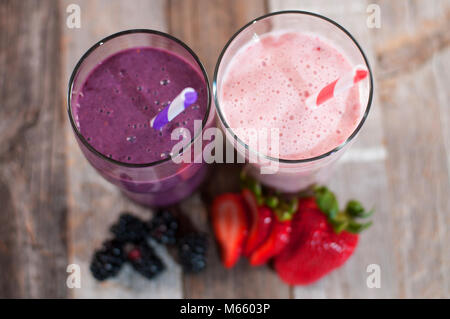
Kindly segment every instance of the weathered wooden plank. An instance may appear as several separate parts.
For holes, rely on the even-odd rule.
[[[294,297],[299,298],[383,298],[396,296],[397,286],[397,276],[395,272],[395,252],[391,248],[393,240],[392,227],[390,220],[391,211],[387,200],[388,192],[385,165],[385,157],[391,155],[385,151],[383,133],[380,129],[382,120],[376,84],[375,93],[370,115],[351,149],[346,153],[337,166],[334,174],[329,182],[330,187],[336,192],[342,206],[349,198],[356,198],[360,200],[368,207],[376,207],[376,213],[373,218],[374,225],[362,234],[358,249],[345,266],[326,277],[315,285],[304,287],[298,287],[294,289]],[[363,1],[345,3],[322,0],[318,1],[290,1],[270,0],[270,10],[298,9],[315,12],[331,18],[341,24],[353,35],[363,48],[368,57],[376,77],[377,70],[374,62],[375,58],[369,33],[366,23],[367,16],[366,12],[367,4]],[[365,268],[371,264],[380,264],[382,285],[380,289],[369,289],[366,284],[367,273]]]
[[[2,207],[0,218],[0,297],[32,297],[36,298],[63,297],[67,296],[66,283],[67,250],[66,225],[67,208],[66,199],[66,189],[67,177],[65,169],[64,137],[64,109],[58,89],[61,83],[60,34],[61,13],[54,1],[1,1],[0,6],[0,104],[0,201]]]
[[[108,228],[116,219],[120,212],[127,210],[146,218],[151,216],[150,210],[136,205],[122,195],[117,188],[108,183],[96,173],[83,156],[77,145],[69,124],[67,122],[66,130],[69,184],[68,188],[69,204],[70,252],[70,261],[80,265],[82,273],[82,288],[73,290],[73,297],[80,298],[164,298],[180,298],[182,294],[182,284],[180,268],[168,255],[164,248],[159,251],[168,270],[155,280],[151,281],[145,280],[127,266],[116,279],[101,284],[97,283],[89,273],[89,263],[93,252],[108,235]],[[162,31],[166,31],[165,14],[165,4],[162,0],[143,1],[109,0],[89,1],[75,1],[81,8],[81,29],[70,29],[62,25],[64,37],[63,55],[64,59],[64,84],[61,88],[66,95],[67,82],[74,65],[84,52],[95,42],[108,35],[125,29],[140,28],[158,29]],[[62,1],[63,11],[74,1]]]
[[[383,79],[380,83],[382,98],[384,132],[389,132],[386,144],[389,154],[387,162],[391,208],[394,226],[396,258],[400,278],[399,297],[448,297],[449,277],[448,251],[449,197],[450,190],[448,161],[444,142],[448,139],[448,131],[442,129],[443,118],[448,118],[448,105],[439,80],[446,80],[441,74],[449,72],[449,67],[444,64],[438,73],[433,66],[433,57],[450,44],[441,40],[448,32],[448,13],[450,9],[450,1],[433,1],[425,3],[418,1],[397,1],[403,4],[402,12],[392,6],[392,2],[384,1],[380,3],[383,12],[393,11],[397,10],[397,19],[393,20],[387,17],[383,20],[384,26],[379,33],[373,33],[379,61],[389,61],[382,58],[386,55],[403,56],[406,61],[409,53],[395,50],[389,44],[396,43],[406,36],[410,39],[409,43],[416,59],[411,67],[405,69],[394,78]],[[397,63],[384,63],[379,65],[382,74],[390,73],[398,67]],[[422,37],[424,32],[429,32],[427,38]],[[428,45],[432,47],[433,52],[429,51]],[[444,91],[449,89],[446,83]],[[394,34],[391,39],[387,34]]]
[[[435,78],[436,84],[436,91],[437,97],[439,101],[441,125],[443,133],[443,138],[445,142],[447,158],[447,167],[450,167],[450,108],[447,106],[450,105],[450,92],[448,89],[448,85],[450,82],[450,74],[448,65],[448,61],[450,61],[450,49],[448,48],[434,55],[433,62],[433,70]]]
[[[434,77],[436,84],[436,92],[439,103],[441,125],[447,158],[447,169],[450,169],[450,108],[448,107],[450,104],[450,93],[448,89],[448,86],[450,82],[450,72],[448,64],[450,60],[450,48],[449,48],[435,55],[432,62]],[[442,273],[444,278],[443,285],[443,296],[450,296],[450,280],[449,276],[450,270],[450,249],[445,249],[444,245],[442,269]],[[447,208],[446,212],[440,213],[438,222],[441,224],[441,229],[445,229],[445,234],[441,235],[443,243],[449,242],[449,238],[450,234],[448,230],[450,223],[450,215]]]
[[[170,32],[179,37],[194,49],[196,53],[206,67],[211,81],[213,76],[213,71],[220,53],[228,40],[237,30],[252,19],[264,14],[267,10],[267,5],[265,0],[249,0],[245,1],[234,0],[228,1],[224,0],[208,1],[203,0],[199,1],[191,0],[169,0],[168,11],[169,28]]]
[[[239,28],[252,19],[264,14],[266,10],[266,2],[257,0],[247,1],[228,0],[212,1],[177,0],[169,2],[168,12],[170,24],[170,32],[190,45],[199,56],[206,67],[211,81],[217,59],[222,49],[228,40]],[[231,270],[225,270],[220,263],[218,251],[214,246],[214,242],[211,237],[210,243],[212,247],[208,258],[209,266],[204,274],[195,276],[186,276],[184,280],[184,296],[188,298],[250,298],[289,298],[289,288],[281,282],[273,272],[266,267],[256,268],[251,268],[244,260]],[[181,205],[181,209],[194,218],[200,228],[209,230],[207,214],[207,208],[210,198],[225,191],[236,190],[239,171],[240,167],[231,165],[217,165],[204,187],[204,203],[201,203],[199,198],[193,197]]]
[[[445,2],[440,1],[432,3],[427,6],[420,6],[421,2],[411,2],[405,10],[406,16],[410,22],[404,24],[400,29],[405,29],[402,34],[398,29],[398,20],[395,20],[395,25],[394,29],[400,34],[382,41],[377,40],[377,57],[380,70],[379,79],[382,80],[392,79],[415,69],[430,60],[436,52],[444,49],[450,45],[450,32],[445,32],[445,30],[450,30],[450,11],[438,9],[438,4],[442,4]],[[417,27],[417,23],[415,18],[420,19],[419,24],[420,28]],[[438,19],[436,19],[440,13],[444,14]],[[434,16],[431,15],[434,10]]]

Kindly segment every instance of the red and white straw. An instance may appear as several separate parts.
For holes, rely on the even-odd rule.
[[[324,87],[319,91],[315,94],[308,97],[306,101],[306,105],[312,108],[317,107],[334,97],[350,89],[357,83],[362,80],[366,78],[368,74],[367,68],[361,65],[358,65],[353,68],[352,72],[341,77],[332,82]]]

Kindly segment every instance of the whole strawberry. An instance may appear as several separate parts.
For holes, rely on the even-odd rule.
[[[323,187],[316,189],[314,197],[299,200],[299,209],[292,219],[292,232],[289,244],[274,260],[274,266],[282,280],[291,285],[304,285],[311,284],[330,272],[344,264],[353,253],[358,243],[358,233],[371,225],[370,223],[360,224],[354,219],[367,217],[373,212],[366,212],[358,202],[352,200],[348,203],[345,211],[340,212],[334,194]]]

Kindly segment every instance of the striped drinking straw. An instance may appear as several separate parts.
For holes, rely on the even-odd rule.
[[[342,77],[337,79],[324,87],[321,90],[307,98],[306,105],[312,108],[317,107],[334,97],[350,89],[357,83],[362,80],[366,78],[368,74],[367,68],[361,65],[358,65],[353,68],[352,73],[347,74]]]
[[[189,87],[184,89],[181,93],[176,96],[171,103],[158,113],[150,122],[150,126],[156,130],[160,130],[168,123],[172,120],[187,108],[196,102],[198,97],[197,92],[192,88]]]

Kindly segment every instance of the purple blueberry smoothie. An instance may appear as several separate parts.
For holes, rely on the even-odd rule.
[[[147,31],[134,33],[120,33],[86,53],[72,75],[69,97],[69,116],[81,149],[88,160],[104,178],[118,186],[131,198],[144,205],[155,206],[171,204],[187,196],[194,191],[206,174],[206,163],[186,163],[176,164],[171,159],[171,149],[181,140],[171,140],[171,134],[174,129],[181,127],[189,129],[191,136],[201,138],[201,132],[194,132],[194,121],[204,121],[203,129],[211,126],[214,116],[210,111],[210,98],[206,75],[203,68],[193,52],[176,40],[158,32]],[[196,103],[185,110],[160,130],[156,130],[150,126],[151,119],[174,99],[186,87],[194,88],[198,96]],[[122,41],[127,37],[139,44],[123,49]],[[121,49],[110,50],[116,47],[115,41]],[[157,44],[142,45],[153,41]]]
[[[175,55],[163,50],[152,48],[135,48],[122,51],[108,58],[96,67],[87,78],[78,97],[78,124],[80,132],[97,151],[117,161],[138,164],[150,163],[166,158],[178,140],[171,140],[171,132],[178,127],[185,127],[194,135],[194,120],[202,120],[205,115],[207,103],[206,85],[201,75],[186,61]],[[198,93],[197,103],[185,110],[160,131],[149,127],[150,120],[167,105],[186,87],[193,87]]]

